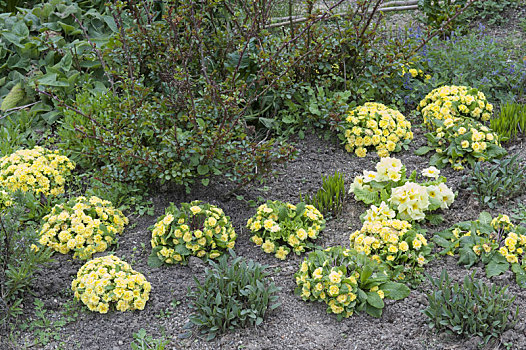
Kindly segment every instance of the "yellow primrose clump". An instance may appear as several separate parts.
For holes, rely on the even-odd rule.
[[[403,220],[389,219],[390,220],[372,221],[365,221],[361,229],[354,232],[350,235],[350,247],[358,252],[363,253],[380,263],[384,263],[393,268],[399,266],[403,266],[403,274],[408,277],[413,275],[427,262],[431,252],[431,248],[428,244],[427,240],[423,235],[413,228],[409,222]]]
[[[379,157],[385,157],[394,152],[399,152],[403,145],[408,144],[413,138],[413,134],[411,131],[411,123],[399,112],[389,108],[382,104],[370,102],[364,105],[351,110],[345,119],[342,131],[340,137],[345,144],[345,147],[348,152],[354,152],[359,157],[365,157],[368,147],[374,147]]]
[[[122,312],[130,310],[143,310],[148,299],[151,289],[151,285],[146,279],[144,275],[132,269],[130,265],[117,257],[111,255],[100,257],[89,261],[81,267],[71,285],[75,299],[79,300],[89,308],[89,310],[101,313],[106,313],[112,308]]]
[[[63,254],[74,251],[74,258],[85,259],[90,259],[95,252],[103,252],[116,241],[116,235],[124,232],[124,226],[128,224],[128,220],[120,210],[113,208],[112,203],[94,196],[88,198],[80,196],[64,204],[55,205],[50,213],[43,218],[44,224],[41,229],[39,243]]]
[[[237,236],[228,216],[226,216],[221,208],[201,201],[194,201],[190,203],[181,203],[179,209],[172,203],[165,211],[165,215],[159,218],[156,224],[150,228],[152,232],[151,244],[152,248],[152,257],[160,263],[173,264],[187,264],[189,256],[196,256],[202,259],[214,259],[220,256],[226,251],[234,248]]]
[[[299,295],[304,301],[319,301],[327,304],[327,312],[336,314],[339,320],[351,316],[356,311],[366,310],[371,316],[380,317],[384,306],[383,299],[390,296],[390,288],[395,288],[401,293],[396,297],[400,299],[409,295],[409,288],[399,283],[390,281],[385,265],[379,264],[363,254],[351,249],[345,249],[340,246],[334,246],[323,250],[319,250],[309,253],[308,257],[302,262],[299,269],[295,274],[296,284],[295,294]]]
[[[71,174],[71,170],[75,169],[75,164],[66,157],[59,154],[59,151],[51,151],[38,146],[30,150],[24,149],[15,152],[10,155],[0,158],[0,186],[12,192],[19,190],[26,192],[34,192],[36,195],[41,193],[46,196],[55,196],[64,193],[64,184]]]
[[[277,201],[267,201],[267,203],[260,205],[255,215],[247,221],[247,227],[253,234],[251,239],[256,245],[261,246],[262,250],[269,254],[274,254],[279,259],[284,260],[292,249],[297,255],[314,246],[312,241],[316,239],[325,226],[325,221],[322,214],[314,206],[301,203],[294,205]]]
[[[443,86],[430,92],[420,103],[418,107],[423,116],[425,125],[432,130],[436,129],[436,120],[449,121],[446,123],[455,123],[465,118],[470,118],[484,122],[489,120],[494,106],[488,102],[484,94],[476,89],[464,86]]]

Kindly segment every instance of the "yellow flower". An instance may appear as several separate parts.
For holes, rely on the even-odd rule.
[[[276,252],[275,256],[280,259],[283,260],[285,259],[288,253],[288,251],[283,247],[279,247]]]
[[[333,296],[337,296],[339,294],[339,290],[338,286],[334,285],[332,285],[330,286],[328,291],[329,295]]]
[[[198,206],[192,206],[191,208],[190,206],[190,211],[195,215],[201,212],[203,210]]]
[[[275,247],[274,243],[268,240],[266,240],[265,243],[262,244],[262,249],[263,249],[265,253],[273,253],[275,248]]]

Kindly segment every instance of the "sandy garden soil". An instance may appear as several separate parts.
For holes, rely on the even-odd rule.
[[[155,216],[130,217],[131,224],[120,238],[114,253],[131,264],[135,270],[142,272],[152,284],[152,293],[144,311],[101,314],[86,311],[71,300],[70,284],[82,262],[60,254],[55,254],[55,260],[38,278],[34,287],[35,297],[42,299],[51,320],[62,317],[63,312],[79,312],[72,322],[59,329],[60,340],[43,347],[37,345],[32,348],[55,349],[61,344],[64,349],[106,350],[129,349],[133,333],[144,327],[150,335],[159,336],[162,331],[171,342],[169,349],[417,349],[475,349],[480,339],[460,339],[430,332],[426,324],[426,318],[421,312],[426,306],[427,283],[422,284],[404,300],[388,302],[382,317],[378,320],[365,314],[357,314],[338,323],[335,316],[326,314],[325,304],[306,302],[294,295],[295,281],[293,276],[304,256],[294,255],[283,262],[263,252],[249,240],[250,235],[244,225],[255,209],[236,199],[225,200],[221,197],[226,191],[226,187],[219,185],[215,187],[197,188],[188,196],[182,191],[168,191],[154,196]],[[236,245],[237,254],[269,265],[272,278],[282,289],[279,295],[282,305],[268,315],[263,324],[256,328],[240,329],[207,342],[195,337],[186,338],[184,326],[189,316],[187,288],[193,284],[193,277],[201,277],[205,266],[194,258],[189,265],[154,268],[148,267],[150,233],[149,228],[170,202],[177,203],[200,199],[222,207],[231,218],[238,234]],[[373,169],[377,159],[371,155],[361,159],[347,153],[335,142],[310,134],[303,140],[298,140],[299,157],[286,167],[280,168],[278,177],[270,180],[264,187],[252,189],[243,194],[246,199],[255,199],[259,196],[297,203],[300,192],[314,192],[321,184],[321,175],[331,175],[337,170],[343,173],[347,184],[365,169]],[[330,220],[317,243],[325,247],[333,245],[348,245],[348,234],[361,226],[359,215],[366,210],[366,206],[348,197],[342,214],[336,219]],[[449,185],[459,194],[451,209],[445,212],[445,224],[440,227],[429,227],[428,237],[455,222],[476,218],[480,210],[475,200],[459,187],[465,173],[446,169],[442,173],[447,177]],[[428,166],[428,158],[414,155],[413,151],[425,142],[422,130],[415,129],[415,139],[410,145],[410,149],[397,155],[410,171]],[[453,279],[460,280],[470,271],[456,265],[456,258],[449,257],[436,260],[427,265],[426,272],[433,276],[439,276],[442,268],[446,268]],[[494,279],[499,284],[510,284],[510,292],[517,295],[521,321],[526,316],[526,291],[516,285],[513,274],[508,274]],[[507,331],[502,338],[502,343],[513,343],[512,349],[526,349],[525,322],[520,321],[513,330]],[[520,153],[526,156],[526,144],[519,142],[508,147],[511,154]],[[30,334],[24,334],[20,343],[28,345],[34,341]],[[485,279],[482,267],[475,267],[477,277]],[[25,308],[32,309],[32,301],[28,299]],[[492,211],[510,213],[506,208]],[[490,348],[499,348],[498,343]]]

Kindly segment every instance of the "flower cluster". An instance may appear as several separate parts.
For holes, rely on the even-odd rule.
[[[397,287],[402,293],[395,298],[400,299],[409,295],[409,288],[393,282],[385,283],[390,280],[385,271],[385,267],[375,262],[364,255],[352,250],[345,249],[340,246],[336,246],[321,250],[312,251],[307,258],[302,262],[299,270],[295,275],[297,287],[295,291],[305,301],[321,301],[327,304],[327,312],[337,314],[339,320],[350,316],[356,311],[366,310],[370,314],[376,317],[380,317],[384,304],[383,299],[390,296],[390,288]]]
[[[124,226],[128,224],[128,220],[120,210],[113,208],[112,203],[94,196],[88,198],[80,196],[64,204],[55,205],[50,213],[43,218],[44,224],[40,232],[39,244],[47,246],[63,254],[74,251],[74,257],[81,259],[90,259],[93,253],[106,251],[107,247],[116,241],[116,234],[121,234],[124,230]]]
[[[356,108],[350,111],[344,122],[341,136],[340,137],[345,144],[345,147],[348,152],[354,151],[358,157],[365,157],[367,151],[367,147],[374,146],[379,157],[387,157],[390,153],[400,151],[403,145],[408,144],[413,138],[413,134],[411,131],[411,123],[398,111],[391,109],[380,103],[367,103],[364,105]]]
[[[92,311],[103,313],[107,313],[113,303],[116,310],[123,312],[129,310],[143,310],[147,301],[149,300],[149,294],[151,290],[151,285],[146,279],[143,274],[137,272],[132,269],[129,264],[112,255],[92,259],[82,266],[77,273],[77,278],[73,281],[71,286],[76,299],[81,301]]]
[[[1,212],[9,207],[11,207],[13,203],[13,199],[9,193],[3,190],[0,190],[0,212]]]
[[[490,119],[493,109],[493,105],[488,102],[484,94],[476,89],[464,86],[443,86],[430,92],[420,103],[418,107],[423,116],[425,125],[431,129],[436,129],[436,120],[451,120],[451,122],[457,122],[464,118],[486,121]]]
[[[415,182],[417,177],[416,171],[407,179],[406,169],[398,159],[386,157],[381,159],[376,165],[376,172],[364,170],[363,175],[355,177],[349,192],[354,194],[355,199],[373,205],[366,213],[363,220],[371,221],[391,219],[395,216],[403,220],[418,221],[426,218],[426,213],[439,209],[447,209],[454,200],[454,195],[451,189],[445,185],[446,178],[439,176],[440,171],[433,166],[423,170],[421,175],[428,180],[420,184]]]
[[[67,179],[71,174],[71,170],[75,169],[75,164],[66,157],[59,154],[59,151],[51,151],[38,146],[29,150],[20,150],[8,156],[5,156],[0,159],[0,186],[5,188],[13,192],[20,190],[24,192],[33,192],[37,194],[41,193],[47,196],[55,196],[64,193],[64,185]]]
[[[507,153],[501,146],[497,134],[487,127],[476,121],[469,119],[465,119],[457,123],[446,123],[451,119],[446,119],[446,122],[437,121],[438,129],[425,135],[429,144],[417,150],[417,154],[424,154],[433,150],[437,153],[431,159],[431,163],[441,169],[449,163],[456,170],[460,170],[464,169],[463,163],[467,163],[471,165],[478,161],[483,161],[501,157]]]
[[[277,201],[266,201],[268,202],[259,206],[255,215],[247,221],[247,227],[253,234],[251,239],[256,245],[260,246],[265,253],[274,254],[278,258],[284,260],[292,250],[297,254],[313,247],[312,240],[316,239],[325,226],[325,221],[322,214],[314,206],[301,203],[294,205]]]
[[[237,236],[229,218],[220,207],[196,200],[190,203],[181,203],[179,209],[172,203],[165,211],[165,215],[159,218],[156,224],[150,228],[152,232],[151,244],[152,248],[152,256],[163,263],[172,264],[187,264],[189,256],[196,256],[203,259],[214,259],[223,254],[226,250],[234,248]]]
[[[379,263],[385,263],[394,269],[399,266],[403,267],[402,271],[398,272],[396,278],[405,279],[406,275],[412,276],[427,262],[431,252],[431,248],[428,244],[427,239],[420,233],[412,228],[412,224],[403,220],[390,219],[379,221],[365,221],[361,229],[354,232],[350,235],[350,247],[354,249],[358,252],[362,252]]]
[[[498,275],[508,270],[511,264],[512,269],[517,275],[517,281],[526,288],[526,260],[524,256],[526,249],[526,227],[512,224],[508,216],[502,214],[493,219],[489,213],[482,212],[477,220],[458,223],[449,229],[438,233],[434,240],[444,248],[443,254],[453,255],[460,254],[459,263],[469,267],[481,260],[486,266],[486,274],[490,277]]]
[[[398,212],[399,219],[419,221],[425,219],[425,211],[432,209],[447,209],[453,202],[455,197],[453,191],[443,183],[439,183],[438,185],[430,184],[427,186],[423,186],[417,183],[411,182],[407,182],[402,186],[393,188],[389,202]]]

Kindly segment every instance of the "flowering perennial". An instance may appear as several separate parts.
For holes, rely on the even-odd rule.
[[[344,122],[342,133],[340,137],[345,144],[345,147],[348,152],[354,152],[359,157],[365,157],[367,151],[367,147],[374,146],[379,157],[386,157],[393,152],[399,152],[403,146],[409,143],[413,138],[413,134],[411,131],[411,123],[399,112],[389,108],[382,104],[371,102],[350,111]]]
[[[440,171],[434,167],[430,167],[422,171],[422,176],[428,180],[420,184],[415,182],[417,178],[416,170],[408,179],[406,169],[398,159],[386,157],[381,159],[376,166],[376,172],[364,170],[363,175],[356,176],[348,192],[354,194],[355,199],[372,205],[362,218],[366,221],[373,221],[391,219],[396,217],[403,220],[418,221],[425,219],[427,213],[439,209],[447,209],[454,200],[454,193],[445,184],[446,178],[440,175]]]
[[[233,249],[237,236],[228,216],[226,216],[221,208],[201,201],[194,201],[190,203],[181,203],[178,209],[173,203],[165,210],[165,215],[159,218],[156,224],[150,228],[152,232],[151,244],[152,248],[152,256],[167,264],[187,264],[189,256],[196,256],[203,259],[214,259],[220,256],[228,249]]]
[[[316,239],[325,226],[325,221],[322,214],[313,206],[302,203],[295,205],[278,201],[266,201],[268,202],[259,206],[255,215],[247,221],[247,227],[253,234],[251,239],[256,245],[260,246],[265,253],[273,254],[283,261],[292,250],[297,254],[313,247],[312,241]]]
[[[436,128],[436,120],[449,120],[454,123],[464,118],[468,118],[476,120],[487,121],[490,119],[493,109],[493,105],[488,102],[484,94],[476,89],[464,86],[443,86],[430,92],[420,103],[418,107],[423,116],[425,125],[432,130]]]
[[[143,274],[137,272],[131,268],[129,264],[112,255],[101,257],[89,261],[80,268],[77,274],[77,278],[73,281],[71,286],[75,299],[79,300],[87,306],[92,311],[103,313],[107,313],[113,305],[116,310],[123,312],[129,310],[143,310],[149,298],[149,294],[151,290],[151,285],[146,279]]]
[[[409,222],[401,220],[390,220],[372,221],[365,221],[361,229],[354,232],[350,235],[350,247],[358,252],[362,252],[379,263],[385,263],[389,266],[394,269],[401,266],[395,277],[404,280],[406,275],[411,276],[420,271],[423,265],[427,262],[431,252],[431,248],[428,244],[427,240],[423,235],[413,228]]]
[[[459,263],[469,268],[481,260],[486,266],[486,273],[489,278],[507,271],[510,267],[516,275],[517,282],[521,287],[526,288],[526,261],[525,257],[526,247],[526,227],[513,224],[507,215],[500,215],[494,218],[489,213],[482,212],[477,220],[458,223],[448,230],[440,232],[435,236],[436,243],[444,248],[443,254],[454,255],[459,253]]]
[[[384,306],[383,298],[401,299],[409,295],[409,289],[404,285],[394,282],[390,282],[384,266],[353,250],[345,249],[340,246],[336,246],[321,250],[312,251],[307,258],[301,263],[299,271],[295,275],[297,287],[295,291],[305,301],[321,301],[327,304],[327,312],[336,314],[339,320],[353,315],[354,311],[365,311],[374,317],[380,317]]]
[[[433,150],[437,153],[431,159],[431,164],[443,169],[448,163],[456,170],[460,170],[464,169],[463,164],[467,163],[471,165],[478,161],[483,161],[501,157],[507,152],[502,148],[497,134],[487,127],[477,121],[469,119],[465,119],[455,123],[451,123],[447,124],[448,118],[445,122],[439,121],[436,123],[437,129],[425,135],[429,145],[422,147],[416,153],[421,155]]]
[[[55,205],[50,213],[43,218],[44,224],[40,232],[39,244],[47,246],[63,254],[74,251],[74,258],[85,259],[90,259],[94,252],[103,252],[116,241],[116,235],[124,232],[124,226],[128,224],[128,220],[120,210],[113,208],[112,203],[94,196],[88,198],[80,196],[64,204]]]
[[[55,196],[64,193],[64,185],[67,179],[71,174],[71,170],[75,169],[75,164],[66,157],[59,154],[59,151],[51,151],[38,146],[29,150],[24,149],[17,151],[10,155],[0,158],[0,186],[5,188],[10,191],[14,192],[18,190],[25,192],[33,192],[37,194],[41,193],[47,196]]]

